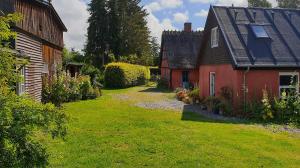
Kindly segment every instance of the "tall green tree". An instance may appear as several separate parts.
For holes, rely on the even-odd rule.
[[[114,54],[117,60],[119,60],[120,56],[125,57],[132,55],[136,55],[141,60],[146,60],[144,61],[138,61],[142,64],[148,64],[151,57],[150,32],[147,26],[146,17],[148,15],[147,13],[140,4],[141,0],[115,0],[101,1],[93,0],[90,4],[90,11],[91,15],[89,21],[90,25],[88,31],[88,41],[86,49],[87,54],[97,54],[107,55],[108,49]],[[99,50],[96,52],[91,52],[98,46],[104,46],[102,47],[98,47]],[[95,40],[97,36],[99,40]],[[93,19],[96,18],[101,18],[102,19]],[[92,27],[99,27],[97,29]],[[102,26],[96,26],[100,24]],[[99,62],[95,63],[99,65]],[[103,44],[99,44],[102,42]]]
[[[87,32],[87,43],[85,48],[86,54],[89,58],[90,62],[94,65],[98,67],[101,67],[106,48],[109,42],[108,36],[109,32],[108,20],[107,1],[105,0],[92,0],[89,5],[89,8],[90,16],[88,20],[89,26]]]
[[[282,8],[300,8],[300,0],[277,0],[278,2],[278,6]]]
[[[160,45],[159,45],[156,37],[152,37],[150,42],[151,46],[151,55],[153,59],[153,64],[154,66],[158,66],[160,61],[159,59]]]
[[[248,0],[248,6],[251,7],[264,7],[271,8],[272,6],[272,4],[267,0]]]

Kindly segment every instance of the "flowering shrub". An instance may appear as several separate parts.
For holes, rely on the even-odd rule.
[[[66,102],[69,102],[81,100],[94,99],[100,96],[101,96],[101,91],[99,87],[95,86],[93,87],[90,81],[90,77],[88,76],[80,76],[76,78],[72,78],[68,75],[66,73],[62,73],[55,76],[52,79],[52,80],[49,85],[49,81],[44,79],[43,85],[42,98],[42,102],[47,103],[51,102],[51,103],[55,104],[55,106],[59,107],[62,103]]]
[[[261,101],[257,101],[249,102],[247,106],[247,110],[246,115],[253,119],[273,122],[287,124],[292,123],[298,126],[300,126],[300,97],[298,93],[296,92],[291,92],[287,94],[286,92],[283,92],[280,99],[276,97],[272,100],[269,96],[267,90],[263,90],[263,97]]]
[[[262,106],[262,118],[265,120],[272,119],[274,118],[271,104],[269,98],[267,90],[263,90]]]

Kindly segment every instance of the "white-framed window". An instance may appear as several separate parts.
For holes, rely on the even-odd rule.
[[[219,47],[218,46],[219,40],[219,34],[218,27],[214,27],[216,28],[212,28],[211,33],[211,48]]]
[[[285,92],[287,93],[287,94],[291,92],[299,92],[299,73],[297,72],[283,72],[279,73],[279,91],[280,97],[284,91]]]
[[[18,82],[17,89],[17,94],[20,95],[24,94],[25,92],[25,78],[26,80],[25,76],[26,72],[25,74],[25,66],[22,66],[19,70],[19,74],[21,78],[22,79]]]
[[[209,91],[210,89],[210,96],[215,96],[215,92],[216,94],[215,89],[215,82],[216,76],[215,72],[210,72],[210,77],[209,81],[210,85],[208,86],[210,86]]]

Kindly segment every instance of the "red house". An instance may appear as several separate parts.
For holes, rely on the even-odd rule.
[[[220,96],[222,88],[226,87],[232,89],[233,103],[235,107],[241,107],[245,102],[253,100],[257,98],[261,98],[263,89],[267,89],[272,96],[280,96],[281,92],[285,90],[299,90],[299,88],[289,84],[293,77],[295,82],[299,83],[300,59],[300,11],[288,9],[256,8],[224,7],[211,6],[205,28],[201,50],[199,57],[199,81],[200,93],[202,97],[215,96]]]
[[[162,36],[162,40],[160,56],[161,62],[160,66],[161,70],[161,78],[167,80],[170,88],[174,89],[180,87],[186,87],[184,88],[193,87],[198,85],[199,78],[197,62],[201,44],[202,32],[198,31],[192,31],[192,23],[185,23],[184,27],[184,31],[164,31]]]

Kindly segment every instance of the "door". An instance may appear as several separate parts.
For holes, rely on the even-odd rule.
[[[215,96],[215,80],[216,76],[215,72],[210,72],[210,96]]]
[[[182,71],[182,80],[183,88],[189,88],[189,71]]]

